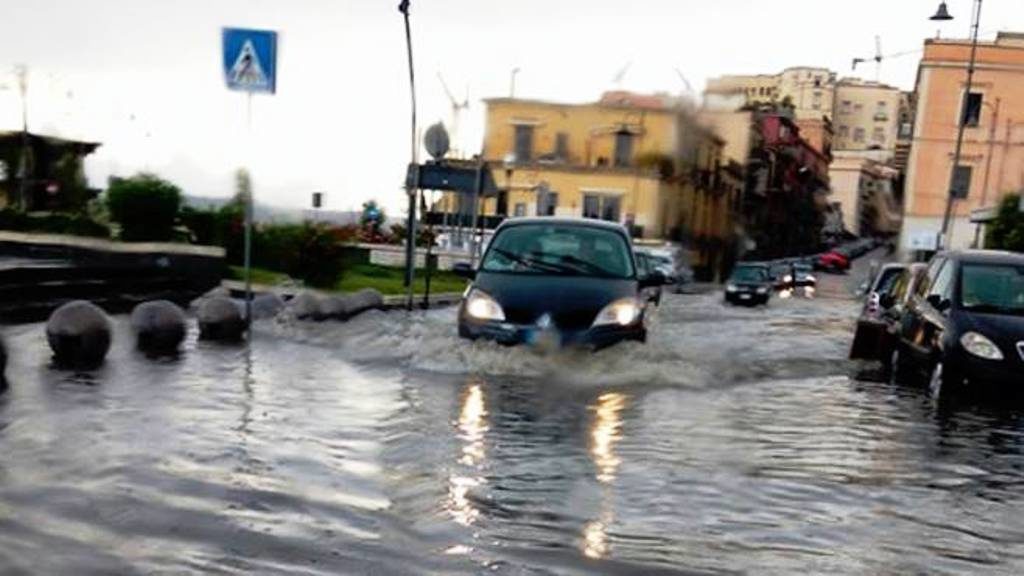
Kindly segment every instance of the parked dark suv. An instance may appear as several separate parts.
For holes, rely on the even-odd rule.
[[[986,384],[995,385],[998,392],[1013,393],[1024,391],[1024,255],[992,251],[965,251],[938,254],[931,262],[925,277],[918,285],[903,314],[896,346],[891,356],[891,370],[895,380],[927,375],[932,393],[939,396]]]

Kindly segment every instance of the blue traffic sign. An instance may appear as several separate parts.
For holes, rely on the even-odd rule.
[[[250,92],[274,93],[276,80],[276,47],[277,33],[273,31],[230,28],[224,28],[222,32],[223,66],[226,83],[229,89]]]

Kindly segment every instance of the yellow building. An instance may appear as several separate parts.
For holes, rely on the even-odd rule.
[[[694,268],[716,268],[728,239],[709,240],[731,226],[720,225],[731,214],[727,188],[720,185],[718,176],[724,142],[699,124],[681,101],[670,96],[609,92],[595,103],[567,104],[524,99],[498,98],[486,100],[487,112],[483,158],[495,167],[496,182],[508,192],[483,201],[482,214],[517,216],[548,215],[598,218],[623,223],[639,238],[654,240],[678,240],[693,246],[700,244],[706,248],[695,250]]]

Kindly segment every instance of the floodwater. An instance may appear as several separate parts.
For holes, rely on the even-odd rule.
[[[101,370],[78,374],[51,369],[42,324],[7,327],[9,390],[0,397],[0,574],[657,574],[661,573],[1018,574],[1024,571],[1024,423],[1023,410],[979,405],[937,407],[921,389],[855,380],[860,367],[845,360],[858,304],[845,299],[775,299],[767,309],[726,308],[716,294],[665,297],[647,345],[628,344],[593,354],[543,354],[458,341],[452,311],[369,313],[346,324],[270,321],[260,324],[251,348],[196,342],[193,332],[179,358],[153,360],[133,350],[126,319],[117,318],[115,346]]]

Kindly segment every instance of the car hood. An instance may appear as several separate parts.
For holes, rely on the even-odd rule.
[[[556,327],[567,329],[579,329],[589,327],[600,310],[608,304],[620,298],[638,296],[638,283],[632,279],[613,279],[578,276],[561,276],[489,273],[481,271],[474,282],[474,286],[490,295],[503,307],[507,321],[520,324],[532,324],[545,314],[549,314]]]

